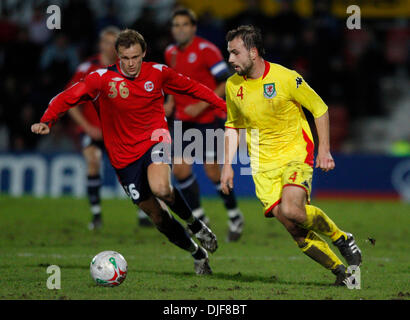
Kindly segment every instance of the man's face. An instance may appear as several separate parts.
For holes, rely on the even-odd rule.
[[[172,27],[171,31],[174,38],[178,45],[184,45],[188,43],[192,40],[195,35],[196,31],[196,26],[192,24],[189,17],[184,15],[178,15],[173,18],[172,23]]]
[[[237,73],[241,76],[248,75],[252,68],[254,64],[251,58],[250,53],[245,46],[242,39],[240,37],[236,37],[231,41],[228,42],[229,62],[234,68]]]
[[[124,72],[133,77],[138,75],[140,71],[143,59],[145,56],[146,52],[143,52],[140,43],[132,45],[128,48],[121,46],[118,47],[118,56],[120,60],[121,64],[121,68],[122,68]]]
[[[100,53],[106,57],[111,61],[115,62],[117,55],[117,53],[115,49],[116,36],[113,34],[108,33],[104,33],[101,37],[99,43],[99,49]]]

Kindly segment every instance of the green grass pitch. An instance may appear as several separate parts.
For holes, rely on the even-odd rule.
[[[214,274],[210,276],[197,276],[193,269],[193,261],[189,254],[169,243],[165,237],[154,228],[139,228],[136,222],[136,210],[129,200],[103,200],[104,228],[98,232],[90,232],[87,228],[90,216],[86,199],[37,199],[30,197],[14,198],[0,195],[0,299],[184,299],[239,299],[243,300],[314,299],[410,299],[410,205],[397,202],[369,201],[312,201],[322,208],[341,228],[354,234],[363,253],[363,264],[361,268],[361,290],[352,290],[342,287],[333,287],[334,276],[300,252],[279,221],[264,218],[261,207],[256,198],[238,200],[246,220],[243,237],[236,243],[226,243],[227,217],[220,199],[202,199],[203,206],[211,219],[211,226],[219,240],[219,249],[209,257]],[[89,275],[89,264],[94,255],[103,250],[114,250],[123,254],[128,263],[128,275],[123,284],[114,288],[97,287]],[[48,290],[46,284],[48,276],[46,270],[49,265],[58,265],[61,269],[61,290]],[[374,246],[367,238],[376,239]],[[337,249],[331,245],[339,256]]]

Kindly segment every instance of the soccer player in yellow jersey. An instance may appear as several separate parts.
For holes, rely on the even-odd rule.
[[[310,204],[310,197],[314,160],[314,146],[311,130],[302,109],[302,105],[313,114],[319,139],[316,167],[326,171],[334,169],[335,163],[330,153],[329,136],[329,119],[327,106],[317,94],[304,80],[299,74],[280,65],[263,60],[264,50],[260,31],[252,26],[241,26],[227,33],[229,61],[237,72],[227,80],[226,87],[227,117],[225,135],[225,162],[221,175],[222,192],[229,193],[233,186],[233,172],[231,164],[239,143],[239,129],[246,129],[246,139],[251,161],[252,174],[257,196],[262,203],[266,217],[276,217],[285,227],[303,253],[334,273],[336,277],[335,285],[346,285],[348,278],[346,267],[320,236],[327,236],[340,251],[348,265],[360,266],[361,262],[361,252],[356,243],[352,234],[343,231],[320,209]]]

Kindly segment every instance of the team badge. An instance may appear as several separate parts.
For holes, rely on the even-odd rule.
[[[191,63],[195,62],[197,58],[197,55],[193,52],[189,54],[188,58],[188,62]]]
[[[145,81],[144,87],[146,91],[150,92],[154,89],[154,85],[152,81],[147,81],[146,83]]]
[[[270,83],[268,84],[264,84],[264,97],[270,99],[276,96],[276,92],[275,83]]]

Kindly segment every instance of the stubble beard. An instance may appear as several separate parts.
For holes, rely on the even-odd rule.
[[[251,61],[253,60],[249,60],[249,63],[244,66],[242,70],[237,71],[237,74],[241,76],[249,76],[250,73],[254,65],[255,64]]]

